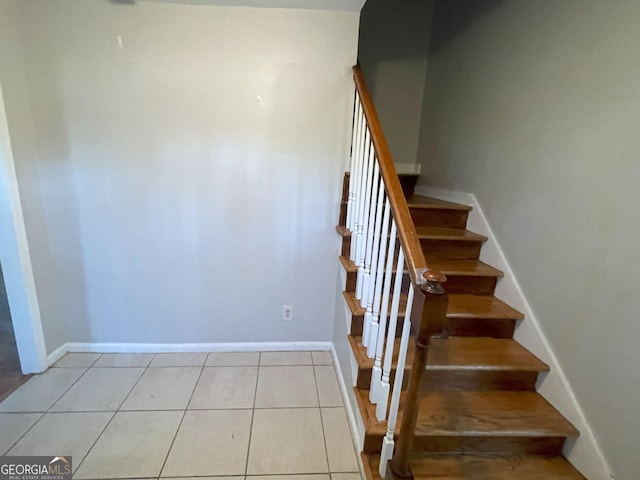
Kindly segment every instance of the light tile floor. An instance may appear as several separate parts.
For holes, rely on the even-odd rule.
[[[360,480],[359,467],[330,353],[326,352],[249,352],[245,353],[113,354],[69,353],[44,374],[33,377],[0,404],[0,455],[72,455],[75,479],[148,478],[239,480]]]

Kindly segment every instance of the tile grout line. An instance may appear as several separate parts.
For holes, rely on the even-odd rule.
[[[158,475],[158,479],[162,478],[161,477],[172,449],[185,417],[199,382],[201,378],[205,368],[207,359],[208,359],[208,353],[204,359],[200,372],[196,381],[194,385],[190,396],[187,402],[181,418],[179,422],[172,440],[166,454],[160,470]]]
[[[318,382],[315,368],[315,364],[313,367],[314,379],[315,383],[318,402],[318,409],[320,416],[323,438],[325,453],[325,459],[327,463],[327,473],[331,479],[331,468],[328,455],[327,439],[327,435],[326,435],[322,412],[322,408],[320,405],[320,400]]]
[[[251,444],[255,414],[257,397],[257,392],[260,373],[262,354],[264,352],[259,352],[256,379],[254,393],[253,406],[251,410],[251,418],[248,442],[244,473],[245,477],[248,473],[248,468],[250,453]]]
[[[68,388],[63,391],[57,399],[52,402],[48,409],[43,412],[2,412],[5,413],[41,413],[40,417],[14,442],[6,452],[7,453],[16,446],[19,441],[28,433],[49,413],[56,413],[51,411],[54,405],[58,403],[63,396],[88,372],[91,367],[66,367],[69,368],[85,368],[85,370],[75,381],[71,383]],[[58,368],[53,366],[52,366],[49,368]],[[27,381],[22,385],[26,385]]]
[[[112,422],[115,417],[126,400],[147,370],[151,362],[155,357],[155,353],[154,356],[150,359],[149,363],[142,373],[136,381],[128,393],[125,397],[120,405],[113,413],[111,417],[104,427],[100,433],[96,438],[76,468],[72,475],[76,473],[89,455],[101,437]],[[108,367],[94,367],[97,368],[110,368]]]

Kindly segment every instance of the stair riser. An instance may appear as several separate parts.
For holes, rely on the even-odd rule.
[[[455,370],[441,371],[427,370],[420,388],[426,392],[436,390],[442,390],[511,391],[534,390],[538,375],[537,372],[521,371],[481,371]],[[371,368],[360,368],[357,377],[357,388],[364,390],[370,390]],[[406,369],[403,378],[403,389],[407,389],[410,369]],[[395,369],[391,374],[391,384],[395,376]]]
[[[347,209],[347,205],[346,202],[342,202],[340,208],[338,224],[340,226],[346,226]]]
[[[451,336],[491,337],[496,338],[512,338],[513,336],[516,321],[512,319],[487,319],[465,318],[447,318],[445,324],[446,332]]]
[[[416,225],[439,227],[446,227],[451,228],[464,229],[466,226],[468,215],[468,211],[460,210],[438,209],[430,208],[428,209],[409,206],[409,209],[413,220]]]
[[[362,336],[363,327],[364,315],[357,314],[353,315],[352,313],[351,329],[350,334],[353,336]],[[404,315],[399,315],[396,327],[396,337],[400,337],[402,332],[402,327],[403,323]]]
[[[426,437],[416,436],[414,442],[414,451],[436,453],[480,453],[503,454],[528,454],[551,455],[560,455],[566,438],[562,437],[530,437],[494,436],[490,437],[478,436]]]
[[[357,272],[353,271],[355,272],[347,272],[346,277],[345,290],[343,291],[347,292],[351,293],[356,291],[357,279]]]
[[[341,255],[348,258],[350,257],[351,236],[346,236],[342,238],[342,244]]]
[[[446,332],[451,336],[474,337],[512,338],[515,326],[515,320],[489,319],[478,320],[478,319],[450,318],[445,321]],[[362,336],[363,319],[363,315],[352,315],[351,327],[350,334],[354,336]],[[396,330],[396,337],[401,337],[402,325],[401,320],[404,316],[400,315]]]
[[[355,292],[357,280],[357,272],[353,271],[349,271],[346,278],[345,291],[348,292]],[[409,274],[404,272],[403,276],[402,285],[403,292],[407,290],[410,280]]]
[[[465,371],[431,372],[427,371],[425,378],[421,386],[423,391],[444,390],[459,390],[492,391],[498,390],[505,391],[520,391],[525,390],[534,391],[538,376],[538,372],[526,372],[472,371],[474,372]]]
[[[494,293],[498,278],[494,277],[471,276],[457,275],[447,275],[447,281],[444,286],[446,291],[451,294],[458,293],[484,295],[491,295]]]
[[[452,454],[517,454],[560,455],[565,441],[566,437],[540,437],[486,436],[429,436],[415,435],[413,445],[413,451],[418,452]],[[383,435],[365,433],[363,452],[367,454],[380,454]]]
[[[420,243],[422,247],[425,257],[436,257],[442,259],[478,259],[480,254],[482,243],[481,241],[437,239],[420,239]]]

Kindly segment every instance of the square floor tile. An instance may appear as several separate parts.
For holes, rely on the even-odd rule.
[[[76,383],[72,386],[58,402],[52,407],[52,411],[114,411],[118,409],[144,371],[142,368],[92,368]]]
[[[260,367],[258,377],[258,384],[256,396],[256,408],[293,407],[313,407],[318,406],[318,399],[313,368],[312,366],[284,366],[274,367]]]
[[[4,455],[7,450],[41,417],[41,413],[12,413],[10,414],[0,414],[0,455]]]
[[[21,386],[0,404],[0,412],[46,412],[86,370],[85,368],[51,368],[42,374],[36,375],[30,378],[26,383]]]
[[[344,406],[336,374],[334,370],[333,366],[314,366],[319,398],[320,406],[329,407],[340,407]]]
[[[314,365],[332,365],[333,363],[332,355],[330,351],[312,351],[312,357]]]
[[[122,405],[121,410],[165,410],[186,409],[201,371],[201,367],[166,367],[164,368],[149,368],[144,373]]]
[[[335,473],[331,474],[331,480],[363,480],[364,477],[359,473]]]
[[[162,476],[244,475],[251,427],[252,410],[222,410],[200,411],[189,410],[185,415],[162,472]]]
[[[245,480],[245,476],[200,476],[198,477],[171,477],[171,480]],[[286,480],[296,480],[294,479],[290,478]]]
[[[328,472],[328,467],[319,408],[304,408],[302,409],[271,409],[255,410],[254,415],[247,474],[252,475],[268,474],[323,473]]]
[[[253,408],[258,371],[256,366],[248,367],[205,367],[199,380],[189,406],[190,409],[230,409]]]
[[[192,366],[203,366],[207,357],[207,353],[163,353],[161,354],[156,354],[150,365],[152,367],[166,367],[171,366],[175,367]]]
[[[96,353],[67,353],[59,360],[54,365],[54,367],[91,367],[95,362],[102,354]]]
[[[135,354],[113,353],[108,353],[101,356],[93,366],[96,367],[147,367],[153,359],[154,354],[147,354],[143,353]]]
[[[283,365],[312,365],[313,363],[311,355],[311,352],[301,351],[288,351],[284,352],[261,352],[260,365],[282,366]]]
[[[359,470],[358,463],[352,437],[344,408],[321,408],[322,420],[326,442],[330,471],[333,472],[355,472]]]
[[[109,412],[76,413],[47,413],[34,426],[10,451],[9,455],[41,455],[53,452],[62,452],[73,457],[73,466],[75,470],[114,414]]]
[[[217,352],[215,353],[210,353],[207,358],[205,365],[208,366],[251,366],[259,364],[260,352]]]
[[[183,415],[183,411],[156,411],[154,412],[118,412],[75,473],[74,478],[83,479],[158,477],[160,473],[162,466],[175,435]]]
[[[330,476],[327,474],[298,474],[294,475],[279,475],[255,476],[245,477],[249,480],[330,480]]]

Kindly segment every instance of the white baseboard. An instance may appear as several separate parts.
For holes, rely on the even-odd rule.
[[[421,169],[422,165],[418,163],[419,164],[407,163],[394,163],[395,169],[398,174],[414,175],[418,175],[421,173]]]
[[[332,342],[316,342],[303,341],[299,342],[258,342],[236,343],[67,343],[58,348],[48,356],[48,362],[50,367],[67,352],[116,353],[175,353],[198,352],[243,352],[266,351],[330,351],[332,347]]]
[[[68,351],[68,344],[63,344],[52,352],[52,353],[47,356],[47,365],[50,366],[54,364],[64,356]]]
[[[504,253],[497,241],[476,197],[472,194],[421,186],[417,186],[414,193],[472,206],[467,225],[468,229],[488,237],[481,251],[480,259],[503,271],[505,275],[498,283],[495,295],[525,314],[525,319],[517,326],[514,338],[543,361],[548,364],[551,370],[548,374],[542,375],[537,385],[537,390],[580,431],[580,437],[574,442],[567,442],[563,453],[581,473],[591,480],[614,478],[604,456],[570,385],[519,284],[516,279]]]

